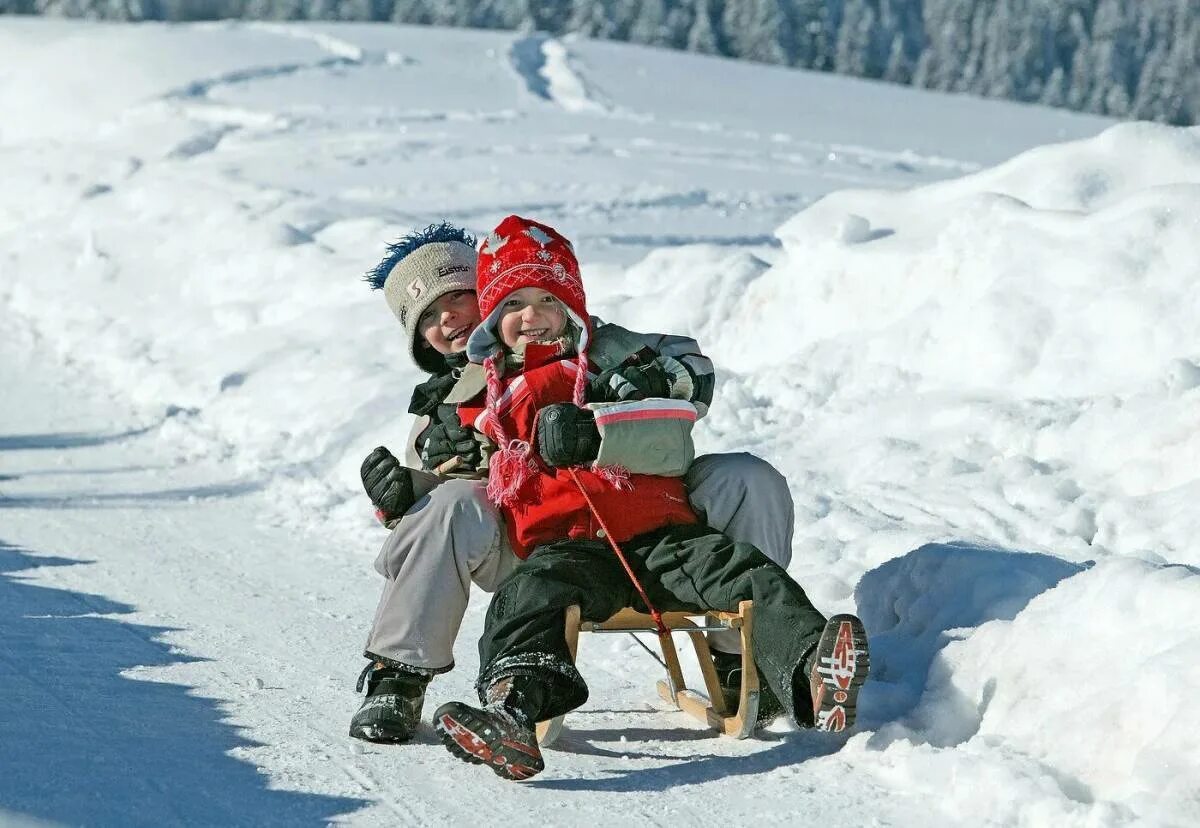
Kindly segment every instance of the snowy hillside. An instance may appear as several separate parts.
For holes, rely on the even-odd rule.
[[[702,823],[715,811],[749,824],[905,825],[1194,825],[1200,818],[1200,632],[1200,325],[1200,130],[1134,124],[608,43],[495,33],[361,25],[106,26],[3,18],[0,27],[0,466],[0,629],[11,630],[0,661],[0,822],[36,817],[70,824],[449,824],[499,808],[511,824]],[[426,729],[414,745],[383,749],[345,738],[361,648],[380,585],[370,563],[383,536],[358,488],[358,462],[376,444],[401,442],[414,372],[384,300],[359,280],[398,234],[443,218],[482,232],[513,210],[552,224],[576,241],[593,312],[631,328],[694,334],[720,368],[717,403],[698,431],[705,451],[754,450],[786,472],[798,510],[792,572],[825,612],[858,609],[872,634],[873,664],[857,734],[834,740],[776,725],[758,741],[720,740],[652,700],[656,665],[627,637],[585,642],[580,664],[594,691],[535,781],[514,786],[457,763]],[[456,652],[459,669],[433,683],[426,709],[469,692],[486,595],[476,595]]]

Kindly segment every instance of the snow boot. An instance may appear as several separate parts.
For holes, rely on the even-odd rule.
[[[794,681],[796,718],[798,722],[827,732],[840,732],[852,726],[855,720],[858,694],[869,673],[869,656],[867,635],[860,619],[851,614],[838,614],[829,619],[815,648],[806,656]],[[806,687],[809,691],[806,699],[803,691]]]
[[[377,743],[402,743],[412,739],[421,716],[425,692],[431,676],[405,670],[377,661],[371,661],[360,675],[355,689],[361,693],[365,682],[368,695],[351,720],[349,736]]]
[[[449,702],[438,708],[434,715],[435,730],[448,750],[459,759],[472,764],[487,764],[498,776],[515,781],[531,778],[545,768],[530,712],[534,709],[527,694],[544,693],[543,685],[530,676],[514,676],[500,679],[488,688],[486,704],[481,708],[468,705],[462,702]]]
[[[742,658],[740,654],[712,650],[714,664],[727,710],[737,711],[740,700],[742,669]],[[759,700],[755,726],[760,727],[767,725],[784,713],[784,708],[759,672]]]

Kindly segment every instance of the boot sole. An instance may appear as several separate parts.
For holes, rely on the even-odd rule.
[[[377,744],[401,744],[411,741],[415,734],[421,715],[423,701],[406,701],[393,694],[383,694],[366,699],[352,721],[349,730],[350,737]]]
[[[829,732],[840,732],[853,726],[856,718],[858,694],[869,673],[870,663],[867,635],[860,619],[853,615],[841,614],[830,618],[823,631],[816,650],[817,657],[810,683],[813,700],[814,728]]]
[[[350,737],[376,744],[403,744],[412,740],[414,734],[400,735],[389,733],[385,728],[369,726],[365,727],[353,727],[349,732]]]
[[[444,746],[456,757],[471,764],[485,764],[502,778],[519,781],[530,778],[544,769],[544,763],[536,744],[529,745],[503,738],[490,723],[482,719],[474,709],[457,702],[450,702],[439,708],[434,715],[434,727]]]

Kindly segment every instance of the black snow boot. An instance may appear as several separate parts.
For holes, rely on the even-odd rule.
[[[529,712],[537,709],[536,699],[546,692],[545,685],[529,675],[502,678],[489,687],[484,707],[475,707],[462,702],[450,702],[441,706],[434,714],[434,727],[446,748],[459,759],[472,764],[487,764],[498,776],[517,781],[531,778],[545,768],[536,737],[535,724]]]
[[[868,675],[870,666],[867,635],[860,619],[851,614],[839,614],[829,619],[816,646],[803,660],[793,680],[795,711],[797,724],[831,732],[839,732],[851,727],[855,722],[858,694]]]
[[[411,740],[420,720],[425,692],[431,676],[406,670],[378,661],[372,661],[360,674],[356,688],[360,693],[366,683],[367,696],[351,721],[349,735],[356,738],[379,743],[401,743]]]
[[[742,655],[712,650],[714,664],[727,710],[732,713],[737,710],[740,700],[742,672]],[[761,727],[767,725],[785,712],[783,706],[767,684],[760,671],[759,676],[759,698],[755,727]]]

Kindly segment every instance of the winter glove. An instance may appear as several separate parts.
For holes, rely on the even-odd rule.
[[[458,470],[475,470],[481,465],[481,447],[473,430],[462,425],[455,406],[446,404],[438,407],[435,415],[437,420],[422,435],[424,441],[421,450],[422,464],[426,470],[435,471],[444,464],[456,457],[460,460]]]
[[[615,402],[668,397],[670,392],[668,375],[659,360],[640,365],[622,365],[609,369],[590,382],[588,397],[590,402]]]
[[[668,390],[667,394],[663,395],[671,398],[692,402],[698,397],[697,392],[699,385],[696,379],[684,363],[670,356],[659,356],[654,359],[654,364],[663,370],[667,380]]]
[[[411,472],[385,447],[380,446],[370,453],[362,464],[360,472],[364,487],[376,511],[377,518],[385,525],[403,516],[412,506],[415,501]]]
[[[581,409],[570,403],[557,403],[545,407],[538,412],[536,428],[538,451],[544,462],[551,466],[563,467],[584,464],[596,459],[600,446],[600,436],[591,411]]]

